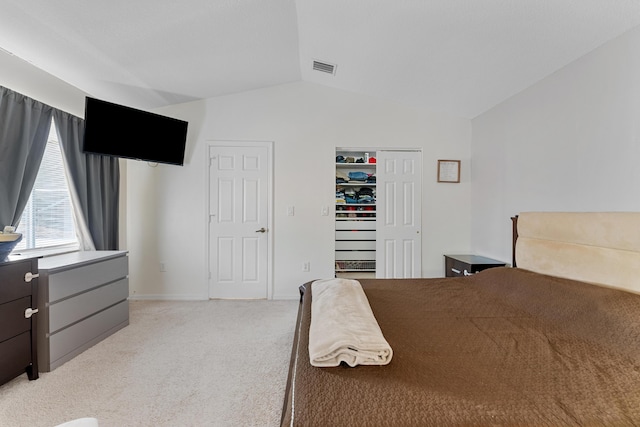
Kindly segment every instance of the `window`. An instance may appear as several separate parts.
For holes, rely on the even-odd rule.
[[[52,252],[78,248],[78,241],[76,236],[70,195],[54,120],[52,122],[51,129],[41,165],[29,200],[22,215],[16,231],[23,234],[22,241],[16,246],[16,250],[23,250],[46,249]]]

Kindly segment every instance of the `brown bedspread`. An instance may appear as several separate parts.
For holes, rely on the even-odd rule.
[[[308,354],[308,335],[311,293],[308,284],[299,316],[299,333],[296,337],[282,425],[302,426],[485,426],[640,425],[640,295],[537,274],[515,268],[495,268],[464,278],[360,280],[383,334],[393,349],[394,355],[390,365],[323,368],[311,367]]]

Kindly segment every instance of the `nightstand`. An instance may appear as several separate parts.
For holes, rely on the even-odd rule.
[[[467,276],[492,267],[503,267],[507,264],[504,262],[489,258],[475,255],[463,255],[444,255],[445,259],[445,277],[452,277]]]
[[[37,346],[37,326],[38,258],[17,258],[11,260],[7,259],[0,262],[0,385],[26,372],[30,380],[38,379]]]

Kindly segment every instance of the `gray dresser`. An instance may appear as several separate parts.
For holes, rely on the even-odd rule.
[[[39,260],[39,281],[38,304],[39,311],[38,338],[38,360],[40,372],[48,372],[56,368],[120,329],[129,324],[129,312],[128,257],[126,251],[85,251],[47,257]]]

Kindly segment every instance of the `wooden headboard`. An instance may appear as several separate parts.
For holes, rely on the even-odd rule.
[[[549,275],[623,289],[640,294],[640,212],[524,212],[513,218],[513,266]]]

